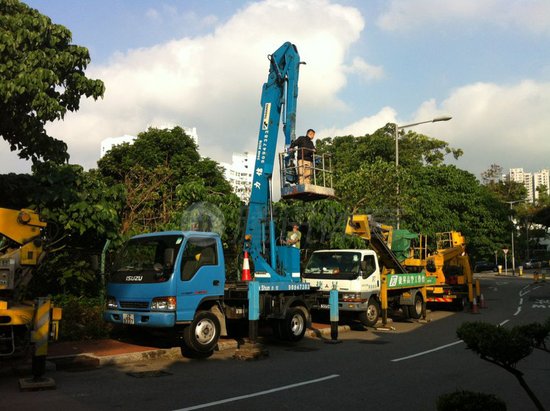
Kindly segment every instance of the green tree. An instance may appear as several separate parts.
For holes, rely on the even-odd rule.
[[[409,179],[409,185],[403,188],[403,195],[402,208],[405,227],[413,231],[420,232],[431,237],[438,232],[459,231],[467,238],[469,254],[473,257],[489,257],[507,241],[510,230],[507,205],[502,203],[492,192],[478,182],[474,175],[454,166],[443,165],[417,168]]]
[[[302,233],[301,247],[303,259],[307,259],[312,251],[324,248],[360,248],[365,246],[364,242],[357,238],[345,235],[345,229],[349,212],[344,204],[335,200],[328,200],[308,202],[299,202],[282,200],[274,205],[279,240],[286,239],[286,232],[291,230],[294,223],[298,224]]]
[[[538,197],[535,206],[532,211],[531,220],[533,223],[542,225],[547,228],[550,227],[550,195],[548,189],[545,185],[537,187]]]
[[[122,233],[131,233],[162,230],[168,227],[174,228],[174,218],[189,203],[178,197],[177,192],[188,193],[198,192],[192,188],[201,186],[205,189],[195,196],[197,201],[203,201],[207,194],[229,195],[232,191],[229,183],[224,179],[221,167],[209,158],[201,158],[195,142],[184,131],[180,126],[172,129],[160,129],[152,128],[139,134],[133,145],[127,144],[116,146],[97,162],[101,174],[110,181],[123,184],[126,191],[126,202],[122,217]]]
[[[53,294],[60,293],[78,295],[97,296],[101,289],[97,271],[92,262],[92,256],[99,256],[107,238],[118,242],[120,222],[119,214],[124,198],[122,185],[111,185],[95,170],[86,172],[78,165],[55,165],[51,163],[35,164],[34,173],[39,189],[33,194],[34,206],[48,222],[48,259],[38,268],[36,286],[42,294],[46,289]]]
[[[345,173],[341,173],[340,177],[335,181],[334,185],[341,201],[351,213],[365,212],[373,215],[382,222],[389,223],[395,220],[398,197],[396,188],[398,183],[400,187],[405,187],[409,179],[409,174],[407,169],[401,169],[399,175],[395,172],[395,165],[384,161],[380,157],[372,162],[367,162],[363,163],[356,169]]]
[[[492,256],[495,249],[500,249],[508,237],[510,226],[506,205],[500,201],[498,195],[482,184],[471,173],[443,164],[449,154],[456,159],[462,155],[462,150],[450,147],[446,142],[413,132],[400,133],[399,146],[399,168],[395,167],[395,124],[389,124],[370,135],[360,137],[346,136],[320,140],[317,144],[318,151],[332,154],[335,174],[334,185],[338,199],[349,213],[365,213],[373,215],[377,221],[392,225],[396,220],[396,211],[399,205],[402,227],[434,237],[434,233],[454,230],[461,231],[468,240],[470,253],[480,257]]]
[[[333,164],[336,177],[357,170],[365,163],[372,163],[378,160],[395,164],[395,125],[389,122],[387,125],[370,135],[356,137],[350,136],[327,138],[320,140],[316,143],[317,150],[321,153],[331,153],[333,160]],[[462,155],[462,150],[450,147],[448,143],[413,131],[400,132],[399,145],[399,161],[400,167],[406,169],[414,166],[425,165],[437,165],[442,164],[446,156],[450,154],[456,159]]]
[[[104,178],[95,170],[86,172],[78,165],[57,165],[51,162],[38,163],[33,166],[33,175],[18,175],[12,174],[0,176],[0,187],[4,188],[0,206],[18,209],[23,207],[35,209],[48,224],[46,231],[46,245],[47,257],[38,269],[30,286],[36,295],[68,293],[66,294],[97,296],[101,288],[91,262],[91,255],[99,255],[106,240],[118,240],[120,222],[118,216],[124,201],[124,193],[122,185],[107,184]]]
[[[496,164],[492,164],[489,169],[488,169],[481,173],[482,180],[482,184],[487,185],[492,185],[496,184],[502,179],[503,173],[503,169],[500,165]]]
[[[17,0],[1,0],[0,5],[0,113],[0,134],[10,145],[12,151],[18,150],[19,157],[36,161],[40,159],[61,162],[68,160],[67,148],[65,143],[48,135],[44,127],[47,122],[62,119],[67,111],[75,111],[79,109],[80,100],[83,95],[97,99],[104,94],[104,84],[99,80],[88,79],[83,72],[91,61],[86,48],[71,44],[71,32],[61,25],[53,24],[50,19]]]

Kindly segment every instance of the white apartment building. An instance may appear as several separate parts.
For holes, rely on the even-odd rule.
[[[101,158],[110,150],[115,146],[125,144],[123,143],[133,144],[137,137],[130,135],[124,135],[119,137],[113,137],[107,138],[101,141],[100,158]]]
[[[548,169],[543,169],[533,174],[533,184],[534,196],[535,200],[537,200],[539,196],[538,190],[537,189],[542,186],[545,186],[549,193],[550,195],[550,170]]]
[[[230,183],[234,192],[243,202],[248,203],[250,197],[253,177],[253,170],[255,162],[255,153],[233,153],[232,158],[232,163],[221,163],[221,165],[225,170],[225,177]]]
[[[110,150],[116,145],[120,145],[124,143],[133,144],[137,137],[130,135],[124,135],[119,137],[113,137],[107,138],[101,141],[100,158],[101,158]],[[196,127],[183,127],[183,129],[187,135],[193,139],[196,144],[198,144],[198,136]],[[156,128],[172,128],[170,127],[161,127]],[[148,126],[151,127],[156,127],[154,126]]]
[[[514,181],[522,184],[526,187],[528,195],[528,201],[533,202],[538,199],[538,195],[537,188],[543,185],[545,185],[550,195],[550,170],[546,169],[541,170],[535,173],[525,172],[523,168],[514,168],[509,170],[509,177],[510,181]]]

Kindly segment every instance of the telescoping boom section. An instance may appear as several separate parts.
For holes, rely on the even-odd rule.
[[[261,282],[300,282],[299,249],[277,245],[272,205],[273,197],[273,186],[272,182],[279,129],[282,117],[286,153],[295,137],[296,117],[300,58],[296,45],[286,42],[268,57],[270,64],[268,78],[262,89],[261,104],[262,108],[253,178],[245,236],[245,249],[249,254],[254,267],[255,279]],[[333,182],[327,175],[323,177],[327,181]],[[290,154],[286,154],[290,163]],[[301,187],[302,194],[306,187]]]

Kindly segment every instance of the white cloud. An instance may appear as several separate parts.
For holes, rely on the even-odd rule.
[[[501,85],[490,83],[478,83],[467,85],[451,91],[449,96],[440,103],[432,99],[422,103],[412,118],[406,119],[397,118],[397,112],[392,107],[384,107],[375,115],[362,118],[346,126],[322,129],[317,132],[318,138],[349,135],[361,136],[372,133],[388,123],[406,124],[430,120],[440,116],[452,115],[451,121],[422,124],[408,129],[447,141],[452,147],[463,149],[464,154],[456,163],[451,157],[448,162],[478,175],[495,163],[501,165],[505,171],[514,167],[522,167],[529,171],[536,171],[550,167],[550,123],[547,116],[550,111],[550,83],[526,80],[515,84]]]
[[[550,34],[550,2],[546,0],[468,0],[452,1],[430,0],[392,0],[389,4],[387,11],[378,18],[377,25],[386,30],[408,30],[437,25],[446,25],[451,22],[455,25],[460,21],[471,23],[480,23],[484,25],[494,25],[506,28],[520,29],[538,34]]]
[[[192,11],[179,12],[177,7],[165,4],[161,4],[158,8],[150,8],[146,10],[145,15],[150,21],[156,24],[167,24],[175,27],[180,26],[187,26],[187,28],[191,27],[197,29],[201,29],[207,27],[213,27],[218,21],[217,16],[211,14],[204,16],[199,16],[196,12]]]
[[[550,151],[550,123],[547,116],[550,111],[550,83],[526,80],[513,85],[500,85],[489,83],[478,83],[465,86],[455,90],[439,106],[433,99],[421,105],[413,122],[429,119],[440,114],[449,114],[454,117],[450,122],[430,124],[419,126],[419,130],[429,135],[448,141],[452,146],[462,148],[465,153],[457,165],[478,174],[494,163],[501,165],[506,170],[512,167],[523,167],[531,171],[550,167],[549,155]]]
[[[390,107],[383,107],[379,112],[372,116],[364,117],[353,123],[340,128],[336,127],[328,128],[320,130],[316,133],[319,138],[350,135],[357,136],[363,136],[367,134],[371,134],[388,123],[395,123],[396,119],[396,113],[394,109]]]
[[[352,64],[346,67],[345,70],[347,72],[359,75],[364,81],[376,80],[380,79],[384,77],[384,71],[382,67],[369,64],[365,60],[360,57],[355,57],[352,62]]]
[[[331,3],[327,0],[266,0],[250,4],[242,9],[208,35],[192,38],[182,38],[152,47],[137,49],[115,55],[107,65],[89,67],[88,76],[104,80],[106,87],[104,99],[96,102],[84,100],[78,113],[69,113],[63,122],[54,123],[48,129],[51,134],[67,142],[72,161],[93,168],[98,157],[100,141],[105,138],[144,131],[151,124],[176,124],[197,128],[201,153],[220,161],[229,159],[232,151],[255,151],[260,113],[259,97],[269,69],[267,54],[274,52],[284,41],[291,41],[297,45],[302,60],[308,63],[300,71],[299,111],[313,111],[321,106],[323,110],[339,109],[346,105],[336,95],[346,84],[346,58],[364,26],[363,18],[357,9]],[[154,19],[162,19],[163,11],[150,9],[147,15]],[[363,71],[368,70],[368,65],[360,59]]]

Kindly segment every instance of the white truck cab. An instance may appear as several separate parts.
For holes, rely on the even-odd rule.
[[[373,250],[363,249],[342,249],[338,250],[318,250],[313,253],[302,274],[303,279],[313,287],[318,287],[320,291],[327,293],[325,298],[321,298],[317,309],[329,309],[328,294],[334,288],[338,289],[339,299],[339,311],[345,311],[356,312],[360,321],[367,326],[374,326],[380,314],[380,268],[377,256]]]

